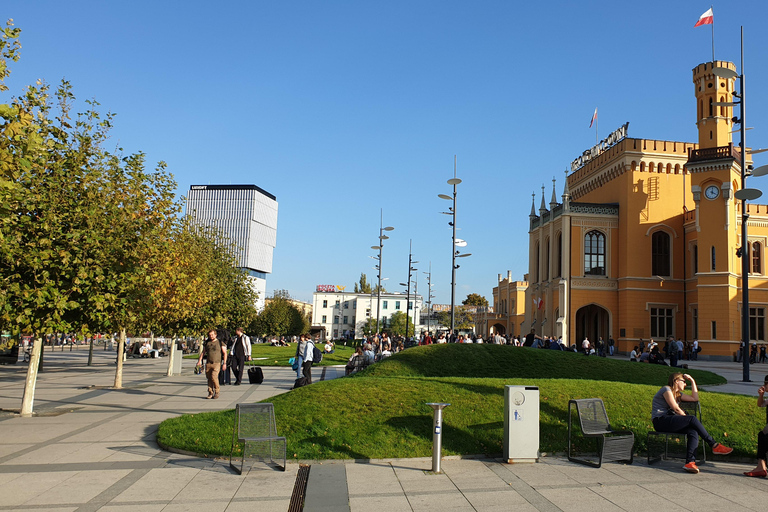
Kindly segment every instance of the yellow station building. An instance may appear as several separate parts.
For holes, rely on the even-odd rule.
[[[495,315],[483,324],[488,331],[525,334],[535,327],[537,334],[564,338],[568,344],[581,344],[581,340],[614,337],[619,351],[628,352],[642,339],[674,337],[689,341],[699,339],[702,358],[731,360],[741,341],[741,241],[742,203],[733,196],[741,187],[740,154],[732,139],[734,108],[714,105],[734,101],[734,80],[715,77],[711,61],[692,69],[699,143],[628,138],[626,124],[574,162],[558,202],[554,189],[547,205],[543,190],[539,207],[531,205],[529,237],[529,270],[525,282],[499,278],[499,285],[494,290]],[[766,314],[768,294],[764,253],[768,239],[768,205],[749,204],[747,257],[750,261],[750,339],[760,344],[766,342]],[[503,300],[515,295],[514,309],[503,309]],[[736,70],[733,62],[715,61],[714,66]]]

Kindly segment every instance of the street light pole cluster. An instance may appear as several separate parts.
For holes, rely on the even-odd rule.
[[[447,200],[452,200],[453,206],[449,208],[450,212],[442,212],[440,213],[452,216],[452,220],[448,223],[452,228],[452,255],[451,264],[452,268],[451,287],[451,319],[450,332],[452,336],[455,336],[455,293],[456,271],[459,267],[456,263],[456,257],[466,257],[472,255],[469,253],[462,254],[455,247],[464,247],[468,244],[463,240],[456,238],[456,232],[457,190],[456,186],[463,181],[456,177],[456,173],[457,161],[455,156],[454,161],[454,178],[447,180],[447,183],[453,187],[453,195],[451,196],[444,194],[438,194],[438,197]]]
[[[377,260],[378,264],[374,267],[377,271],[377,277],[378,281],[377,292],[376,333],[379,332],[380,319],[381,287],[382,280],[386,280],[388,278],[382,278],[382,261],[383,241],[389,238],[384,232],[394,230],[394,227],[388,226],[383,226],[383,209],[381,215],[380,227],[379,242],[377,246],[371,246],[371,249],[378,250],[378,256],[372,257]]]

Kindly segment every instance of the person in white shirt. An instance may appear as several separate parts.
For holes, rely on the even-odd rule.
[[[240,385],[241,383],[244,370],[244,364],[246,360],[251,360],[251,343],[249,337],[245,335],[242,327],[238,327],[236,330],[236,337],[234,342],[230,351],[231,361],[232,361],[231,366],[235,375],[236,381],[233,385]]]

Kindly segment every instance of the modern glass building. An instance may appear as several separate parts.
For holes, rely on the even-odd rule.
[[[247,272],[258,295],[257,310],[263,309],[266,295],[266,275],[272,272],[273,251],[276,245],[278,204],[275,196],[254,185],[192,185],[187,196],[187,208],[186,213],[200,223],[217,228],[237,247],[238,266]]]

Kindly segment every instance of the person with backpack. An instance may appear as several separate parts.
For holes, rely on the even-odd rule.
[[[306,380],[306,384],[312,384],[311,368],[314,362],[319,363],[322,359],[322,353],[315,345],[315,341],[312,340],[311,337],[307,336],[306,346],[304,351],[302,369],[303,375]]]

